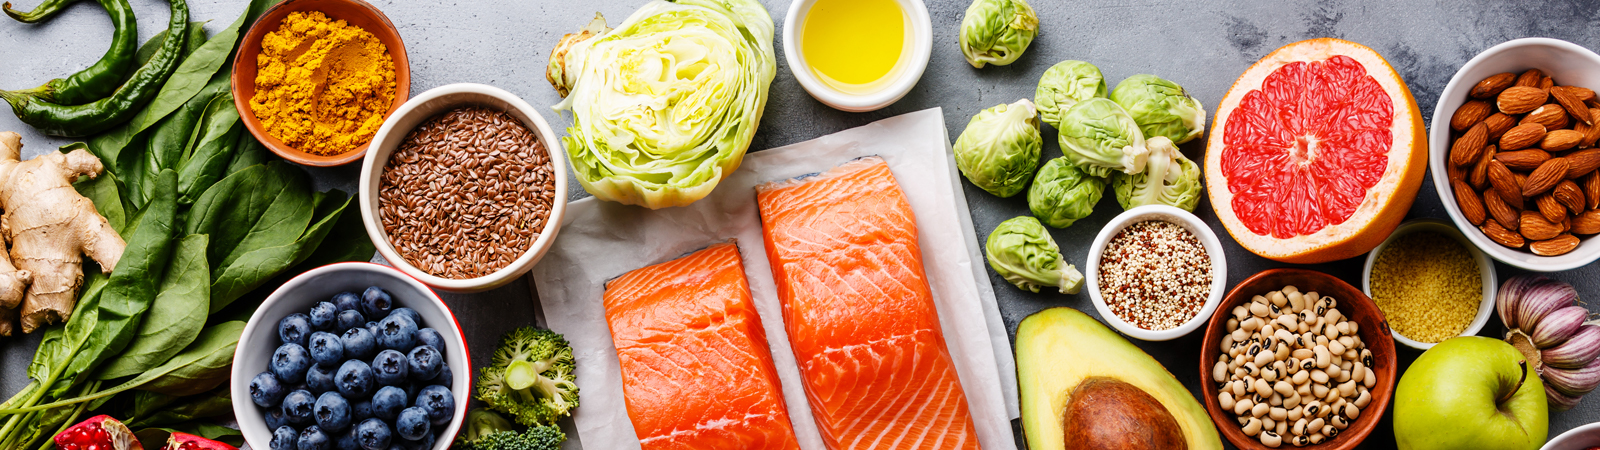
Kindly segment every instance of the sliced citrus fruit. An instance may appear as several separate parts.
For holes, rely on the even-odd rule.
[[[1405,82],[1378,53],[1360,44],[1327,38],[1295,42],[1272,52],[1242,74],[1218,106],[1206,157],[1207,192],[1219,219],[1242,247],[1266,258],[1293,263],[1318,263],[1355,257],[1370,251],[1391,233],[1408,211],[1424,178],[1427,148],[1421,114]]]

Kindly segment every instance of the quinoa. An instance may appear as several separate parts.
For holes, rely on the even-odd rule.
[[[1420,342],[1435,343],[1460,335],[1475,318],[1482,299],[1481,280],[1478,265],[1466,248],[1453,238],[1433,232],[1417,232],[1405,235],[1393,241],[1380,252],[1373,265],[1370,282],[1373,300],[1383,312],[1393,330],[1397,333]]]
[[[1103,253],[1099,268],[1099,288],[1108,308],[1120,318],[1140,328],[1157,331],[1175,328],[1197,315],[1209,296],[1213,275],[1209,257],[1204,247],[1192,233],[1177,224],[1159,220],[1148,220],[1128,226],[1111,239]]]

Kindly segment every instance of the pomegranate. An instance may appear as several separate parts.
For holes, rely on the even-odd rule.
[[[166,445],[162,450],[238,450],[234,447],[224,443],[185,433],[175,432],[171,435]]]
[[[120,422],[108,415],[99,415],[73,426],[54,437],[54,441],[58,449],[65,450],[143,450],[142,446],[135,437],[133,432]]]

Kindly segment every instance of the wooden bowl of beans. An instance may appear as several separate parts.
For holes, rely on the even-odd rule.
[[[1379,422],[1390,402],[1397,374],[1395,350],[1387,322],[1375,303],[1356,288],[1333,276],[1305,269],[1272,269],[1257,274],[1236,285],[1225,297],[1207,324],[1200,361],[1202,401],[1224,437],[1241,449],[1306,448],[1347,450],[1357,447]]]

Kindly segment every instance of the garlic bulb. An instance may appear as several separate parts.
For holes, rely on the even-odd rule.
[[[1523,353],[1545,382],[1547,397],[1551,406],[1558,410],[1570,409],[1586,394],[1600,386],[1600,321],[1590,321],[1589,311],[1579,304],[1577,292],[1571,285],[1541,276],[1519,275],[1506,281],[1499,291],[1496,301],[1496,311],[1509,330],[1505,339]]]

